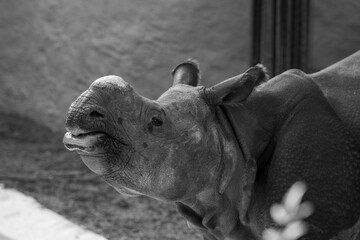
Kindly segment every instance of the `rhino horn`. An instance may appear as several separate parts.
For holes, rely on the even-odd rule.
[[[173,86],[177,84],[184,84],[192,86],[196,86],[199,84],[200,80],[200,71],[198,62],[195,60],[188,60],[184,62],[175,67],[172,71]]]

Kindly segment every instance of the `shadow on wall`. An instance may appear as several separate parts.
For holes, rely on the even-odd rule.
[[[27,117],[46,125],[54,130],[63,130],[65,115],[70,104],[82,92],[87,88],[92,81],[101,76],[113,74],[121,76],[133,85],[139,93],[151,98],[156,98],[171,85],[170,76],[171,69],[180,62],[190,57],[198,59],[201,63],[205,85],[213,84],[245,70],[248,66],[249,53],[251,1],[228,0],[224,1],[208,0],[193,1],[189,0],[159,0],[143,1],[141,5],[129,0],[107,0],[95,1],[67,0],[63,1],[57,0],[46,1],[42,0],[0,1],[0,21],[1,25],[0,40],[0,84],[0,112],[13,113]]]

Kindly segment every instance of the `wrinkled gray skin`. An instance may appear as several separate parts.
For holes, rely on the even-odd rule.
[[[359,146],[360,132],[360,52],[318,73],[308,75],[298,70],[290,70],[267,81],[264,68],[260,65],[250,69],[244,73],[209,88],[198,86],[199,72],[196,62],[188,61],[177,66],[172,73],[174,85],[154,102],[137,94],[129,84],[118,76],[107,76],[97,80],[70,106],[66,123],[68,133],[64,137],[64,144],[68,149],[77,151],[86,165],[121,193],[131,196],[146,195],[160,200],[176,202],[179,211],[188,221],[189,225],[200,230],[206,239],[260,239],[264,229],[275,225],[268,214],[271,204],[280,201],[288,188],[296,181],[305,181],[309,189],[303,198],[315,204],[315,213],[307,219],[310,232],[301,239],[322,240],[333,238],[346,240],[359,235],[359,223],[354,227],[360,216],[360,150]]]

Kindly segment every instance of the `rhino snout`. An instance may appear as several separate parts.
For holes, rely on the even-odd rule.
[[[86,130],[92,130],[87,128],[92,128],[91,126],[97,125],[102,122],[108,119],[107,112],[102,108],[98,106],[94,105],[86,106],[87,105],[83,106],[75,106],[70,107],[66,120],[66,127],[67,131],[68,131],[75,135],[82,134],[83,134]]]

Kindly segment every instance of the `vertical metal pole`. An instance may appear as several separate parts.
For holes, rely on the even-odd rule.
[[[253,0],[252,42],[252,47],[251,66],[261,61],[265,64],[270,71],[270,75],[276,75],[290,68],[298,68],[306,71],[308,66],[309,36],[310,12],[310,0]]]
[[[278,57],[280,48],[279,43],[280,43],[279,39],[280,33],[278,26],[279,20],[280,15],[278,11],[278,6],[281,0],[273,0],[272,3],[272,54],[271,66],[268,66],[271,68],[271,72],[274,73],[277,71],[277,65],[278,65],[277,61],[281,59]]]
[[[262,12],[263,6],[263,0],[253,0],[252,11],[252,45],[251,62],[251,66],[255,65],[261,61],[261,34],[263,26],[262,27],[263,14],[263,10]]]

